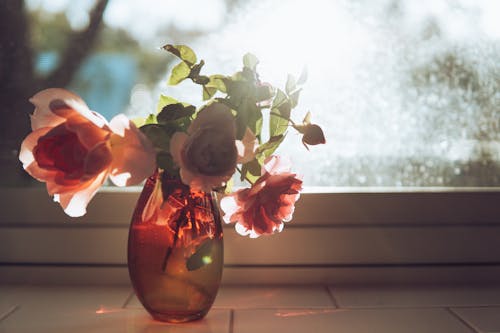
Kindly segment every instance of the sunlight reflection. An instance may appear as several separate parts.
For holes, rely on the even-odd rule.
[[[319,310],[300,310],[296,311],[276,312],[275,315],[276,317],[287,318],[287,317],[291,317],[308,316],[322,314],[340,312],[338,311],[343,311],[345,310],[333,309],[323,309]]]
[[[102,305],[95,311],[95,313],[100,315],[101,314],[105,314],[116,313],[121,312],[126,310],[122,308],[107,308]]]

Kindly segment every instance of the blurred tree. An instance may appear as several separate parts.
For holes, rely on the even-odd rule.
[[[103,16],[108,0],[97,0],[89,15],[89,23],[85,29],[77,31],[61,29],[54,25],[54,35],[44,33],[51,38],[42,39],[35,34],[33,38],[42,48],[53,47],[61,51],[58,64],[55,69],[45,76],[38,75],[34,70],[35,58],[34,46],[32,44],[29,15],[27,11],[23,0],[2,0],[0,4],[0,112],[1,119],[0,124],[0,182],[15,182],[16,175],[22,175],[17,160],[17,150],[21,141],[29,132],[28,114],[32,109],[27,99],[44,87],[64,87],[68,85],[83,61],[90,53],[99,33]],[[69,31],[68,35],[61,35],[60,31]],[[62,24],[68,21],[62,20]]]

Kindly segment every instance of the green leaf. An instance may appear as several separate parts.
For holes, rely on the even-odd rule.
[[[191,117],[195,113],[196,109],[193,105],[184,106],[182,103],[176,103],[174,104],[170,104],[165,106],[162,110],[157,116],[157,120],[159,124],[166,124],[166,123],[178,120],[182,118]]]
[[[280,89],[277,89],[275,97],[273,100],[271,108],[277,108],[281,105],[287,101],[287,97],[285,93]]]
[[[272,136],[267,142],[261,145],[257,148],[256,153],[258,155],[262,155],[264,158],[269,156],[272,155],[279,146],[283,141],[285,137],[286,136],[282,134],[277,136]]]
[[[200,245],[193,255],[190,256],[186,261],[186,267],[188,271],[191,271],[199,269],[206,265],[213,263],[212,252],[214,241],[213,239],[208,239]]]
[[[208,76],[200,75],[202,76],[197,76],[192,78],[192,81],[197,84],[202,85],[206,85],[209,81],[210,80]]]
[[[298,89],[290,95],[290,99],[291,107],[294,108],[298,105],[300,93],[302,89]]]
[[[258,58],[254,55],[250,53],[248,53],[244,55],[243,60],[244,67],[246,67],[254,71],[256,70],[256,67],[259,62]]]
[[[199,84],[203,85],[207,84],[210,80],[208,76],[200,75],[201,68],[204,66],[205,62],[202,60],[197,64],[191,67],[190,73],[188,77],[192,79],[193,82]]]
[[[168,152],[170,143],[170,136],[161,125],[155,124],[148,124],[150,125],[145,125],[140,128],[143,134],[145,134],[148,138],[153,144],[156,149]]]
[[[197,58],[195,52],[189,47],[185,45],[176,45],[168,44],[164,46],[163,45],[163,49],[173,54],[188,64],[190,68],[192,66],[197,62]]]
[[[297,86],[295,78],[293,75],[289,74],[287,80],[285,89],[287,94],[289,95],[294,91],[296,90]]]
[[[166,171],[168,174],[173,176],[178,174],[178,167],[173,160],[171,154],[162,151],[157,154],[157,159],[156,157],[158,167]]]
[[[190,76],[188,77],[192,78],[195,78],[199,76],[201,70],[205,63],[202,59],[199,63],[192,66],[191,67]]]
[[[260,86],[257,86],[256,89],[256,100],[259,102],[266,101],[272,98],[274,93],[273,88],[272,86],[264,85]]]
[[[157,123],[156,116],[153,114],[149,114],[148,117],[145,118],[141,117],[136,118],[131,120],[137,128],[140,128],[142,126],[150,124],[155,124]]]
[[[260,177],[261,173],[262,164],[260,163],[258,159],[253,159],[253,160],[249,162],[242,165],[241,174],[241,180],[244,181],[245,179],[248,180],[253,183]]]
[[[297,85],[303,85],[307,80],[308,76],[308,72],[306,67],[304,67],[300,75],[298,80],[297,81]]]
[[[237,139],[242,139],[246,131],[247,127],[254,133],[256,137],[260,137],[262,125],[262,111],[256,106],[255,102],[247,97],[242,100],[241,103],[237,109],[237,114],[235,119],[236,123],[237,131]]]
[[[270,120],[270,126],[269,130],[270,136],[278,136],[285,133],[287,131],[289,123],[289,119],[291,110],[291,106],[290,102],[286,101],[286,102],[280,105],[279,107],[271,109]]]
[[[160,95],[160,97],[157,106],[157,113],[160,113],[163,108],[168,105],[172,104],[179,103],[175,98],[168,96],[164,95]]]
[[[225,82],[224,84],[224,79],[226,79],[226,77],[222,75],[212,75],[209,77],[209,81],[206,85],[206,86],[211,88],[215,88],[220,91],[224,93],[226,93],[227,92]]]
[[[183,81],[184,80],[189,77],[191,71],[188,65],[184,62],[181,62],[175,66],[172,70],[168,83],[170,85],[176,85]]]
[[[210,99],[214,96],[217,91],[217,88],[211,87],[209,87],[205,85],[205,86],[202,87],[203,96],[203,100],[205,101]]]

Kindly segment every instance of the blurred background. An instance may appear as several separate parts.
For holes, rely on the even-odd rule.
[[[313,123],[322,124],[327,140],[327,145],[311,147],[310,153],[302,145],[300,136],[291,131],[280,152],[293,158],[294,170],[303,175],[306,186],[422,186],[485,187],[500,186],[500,2],[493,0],[310,0],[306,1],[242,0],[95,0],[2,0],[0,7],[0,110],[1,185],[30,183],[23,173],[17,160],[17,149],[29,129],[29,114],[34,109],[26,100],[39,90],[50,87],[66,87],[83,97],[90,107],[108,119],[121,112],[133,118],[154,112],[159,95],[163,93],[201,106],[201,90],[187,81],[175,87],[167,86],[168,72],[176,60],[160,49],[165,43],[188,44],[206,63],[203,74],[232,74],[242,67],[241,57],[248,51],[254,54],[261,60],[258,68],[262,79],[280,87],[284,86],[288,73],[299,75],[303,68],[308,69],[308,80],[301,95],[299,106],[291,116],[298,122],[311,110]]]

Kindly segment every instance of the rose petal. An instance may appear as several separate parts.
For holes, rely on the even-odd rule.
[[[237,163],[242,164],[249,162],[255,157],[255,152],[258,146],[258,141],[253,132],[247,127],[244,136],[241,140],[236,140],[236,145],[238,153]]]
[[[111,168],[110,179],[118,186],[126,186],[138,184],[153,174],[156,168],[156,158],[154,150],[148,148],[144,148],[132,146],[124,146],[117,149],[113,148],[113,161]],[[118,179],[124,175],[129,174],[130,176],[125,183],[124,183]]]
[[[90,184],[90,185],[80,190],[73,193],[64,193],[55,195],[54,199],[58,201],[63,208],[66,214],[72,217],[79,217],[85,215],[87,206],[89,202],[97,192],[100,187],[103,183],[105,179],[107,174],[106,172],[103,172],[95,178]]]
[[[58,88],[49,88],[41,91],[34,95],[30,100],[31,103],[35,105],[35,110],[31,118],[32,131],[44,127],[54,127],[66,120],[65,114],[58,114],[51,109],[50,106],[51,102],[58,100],[62,101],[72,109],[76,111],[85,113],[88,112],[88,108],[84,101],[77,95],[67,90]]]
[[[222,103],[216,102],[207,106],[198,113],[196,119],[191,124],[188,130],[188,133],[191,134],[199,130],[204,127],[213,127],[226,130],[224,131],[232,130],[235,134],[236,130],[234,120],[234,116],[233,116],[230,108]]]
[[[101,172],[111,164],[113,157],[109,147],[108,146],[107,142],[101,142],[96,145],[93,149],[89,151],[85,159],[84,170],[85,174],[89,175],[93,175],[97,174]]]
[[[65,126],[69,131],[74,132],[77,136],[79,141],[87,150],[91,150],[98,144],[104,141],[107,141],[111,133],[106,127],[102,128],[97,126],[91,122],[87,119],[79,115],[76,115],[66,121]]]
[[[275,174],[284,173],[290,172],[291,168],[291,162],[289,158],[275,155],[270,155],[264,162],[264,164],[262,168],[262,175],[266,173],[266,172],[273,175]]]
[[[228,195],[221,199],[220,203],[220,207],[221,209],[224,213],[223,219],[226,224],[228,224],[234,222],[233,217],[237,212],[239,208],[236,198],[236,194],[232,194],[234,195]]]
[[[184,166],[182,158],[182,150],[188,137],[189,136],[185,133],[181,132],[177,132],[171,137],[170,142],[170,152],[175,163],[182,169]]]
[[[156,167],[156,155],[153,145],[135,125],[123,115],[114,117],[110,124],[111,129],[115,132],[111,137],[111,149],[113,156],[113,161],[111,167],[110,179],[118,186],[123,186],[137,184],[153,174]]]
[[[45,127],[34,131],[27,136],[22,142],[19,155],[19,159],[23,164],[24,170],[29,165],[34,162],[33,150],[38,143],[38,139],[48,133],[52,129],[49,127]]]

